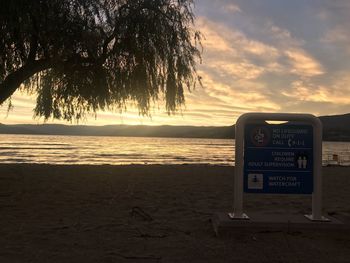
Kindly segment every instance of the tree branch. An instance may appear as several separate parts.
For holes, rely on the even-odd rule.
[[[51,67],[51,61],[47,60],[37,60],[32,62],[31,62],[23,66],[16,71],[8,75],[0,84],[0,105],[4,103],[19,87],[25,80],[34,75],[34,74]]]
[[[37,23],[35,17],[31,15],[32,24],[33,28],[33,32],[30,43],[30,49],[27,61],[30,62],[34,61],[36,56],[38,45],[38,30]]]

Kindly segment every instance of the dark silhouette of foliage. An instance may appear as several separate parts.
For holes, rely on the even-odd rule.
[[[192,28],[194,20],[192,0],[13,0],[0,0],[0,104],[4,103],[18,88],[38,96],[34,115],[43,116],[46,120],[50,117],[67,120],[80,119],[87,113],[94,113],[98,110],[125,109],[126,102],[135,102],[141,115],[149,115],[151,104],[159,99],[165,99],[167,113],[174,113],[184,102],[184,88],[192,89],[200,81],[195,68],[196,62],[200,57],[200,33]]]

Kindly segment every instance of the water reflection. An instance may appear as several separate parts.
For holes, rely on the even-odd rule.
[[[214,139],[160,138],[128,137],[65,136],[29,135],[0,135],[0,163],[40,163],[63,164],[201,164],[224,165],[234,165],[234,140]],[[323,165],[334,164],[334,155],[338,155],[338,159],[337,164],[346,165],[350,165],[350,143],[338,142],[323,142]]]

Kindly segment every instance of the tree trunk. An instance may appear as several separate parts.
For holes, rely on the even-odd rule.
[[[37,60],[39,61],[34,61],[27,64],[20,68],[16,71],[8,75],[0,84],[0,105],[2,105],[20,86],[24,81],[34,75],[34,74],[46,69],[50,68],[51,64],[49,60]]]

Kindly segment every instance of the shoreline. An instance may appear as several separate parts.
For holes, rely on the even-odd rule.
[[[53,134],[47,133],[1,133],[0,131],[0,135],[19,135],[40,136],[61,136],[65,137],[66,136],[71,137],[69,136],[78,137],[106,137],[115,138],[113,137],[120,138],[147,138],[154,139],[158,138],[163,139],[198,139],[219,140],[235,140],[235,137],[189,137],[191,136],[184,137],[178,136],[180,137],[172,136],[166,136],[134,135],[111,135],[105,134],[107,135],[95,134],[57,134],[51,133]],[[339,143],[350,143],[350,138],[344,140],[334,139],[336,138],[332,139],[326,138],[328,139],[322,139],[322,142]]]
[[[151,166],[168,167],[196,166],[201,167],[201,166],[216,167],[230,167],[234,169],[235,165],[227,164],[222,164],[200,163],[181,163],[177,164],[159,163],[142,163],[111,164],[107,164],[103,163],[99,164],[93,163],[95,164],[87,164],[81,163],[67,164],[59,163],[55,164],[51,163],[24,163],[4,162],[0,163],[0,167],[3,166],[47,166],[70,167],[75,167],[73,166],[82,167],[111,167],[109,168],[116,167],[147,167]],[[328,163],[329,164],[322,164],[322,168],[338,168],[336,167],[343,168],[350,168],[350,163],[349,165]]]

